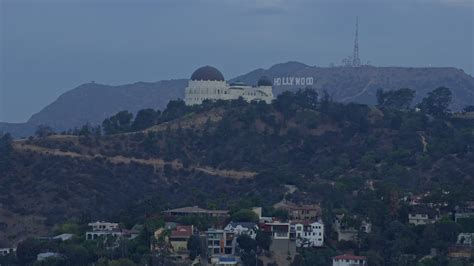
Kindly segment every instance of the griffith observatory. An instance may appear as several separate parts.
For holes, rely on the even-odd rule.
[[[203,66],[194,71],[185,90],[185,101],[186,105],[192,105],[201,104],[205,100],[232,100],[241,97],[248,102],[255,101],[263,101],[267,103],[271,103],[273,97],[271,80],[264,76],[259,79],[256,86],[251,86],[241,82],[229,83],[226,82],[222,73],[217,69],[211,66]]]

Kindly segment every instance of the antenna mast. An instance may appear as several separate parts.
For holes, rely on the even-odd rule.
[[[359,52],[358,37],[358,17],[356,17],[356,25],[355,38],[353,51],[352,64],[353,67],[358,67],[362,64],[361,63],[359,56]]]

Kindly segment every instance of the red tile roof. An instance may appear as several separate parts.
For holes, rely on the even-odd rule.
[[[348,254],[345,254],[341,255],[333,257],[333,259],[340,260],[340,259],[353,260],[366,260],[366,257],[364,256],[357,256]]]
[[[182,226],[180,225],[176,227],[176,229],[171,232],[171,237],[190,237],[193,233],[193,226]]]

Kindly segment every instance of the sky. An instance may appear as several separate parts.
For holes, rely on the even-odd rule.
[[[90,81],[105,84],[115,85],[145,81],[151,82],[165,79],[188,78],[197,67],[204,65],[212,65],[220,69],[227,80],[257,68],[267,68],[277,63],[298,61],[311,65],[328,66],[332,63],[337,64],[352,53],[356,17],[359,16],[359,46],[361,60],[377,66],[450,66],[463,69],[468,74],[474,74],[474,0],[201,0],[0,0],[0,122],[23,122],[67,91]]]

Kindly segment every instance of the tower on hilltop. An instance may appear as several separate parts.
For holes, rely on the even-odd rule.
[[[359,52],[358,37],[358,17],[356,17],[356,23],[355,36],[353,52],[352,61],[352,66],[354,67],[358,67],[362,64],[361,63],[359,56]]]

